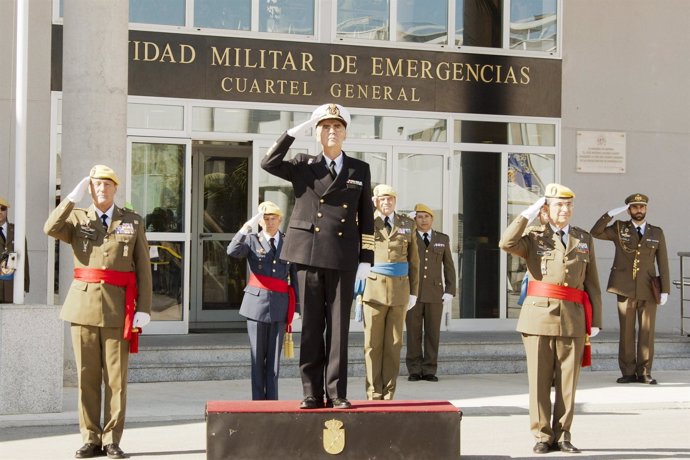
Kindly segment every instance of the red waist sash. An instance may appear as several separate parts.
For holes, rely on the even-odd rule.
[[[573,302],[583,305],[585,316],[585,323],[586,335],[585,348],[582,361],[582,367],[591,366],[591,345],[589,339],[591,334],[592,320],[592,306],[588,295],[586,291],[570,287],[556,285],[530,279],[527,288],[527,296],[533,296],[555,298],[561,300]]]
[[[140,328],[133,328],[133,319],[136,308],[136,299],[138,295],[136,276],[134,272],[124,272],[120,271],[89,268],[74,268],[74,278],[88,283],[98,283],[102,282],[121,287],[125,287],[125,317],[123,338],[130,341],[130,353],[138,353],[138,335],[141,331]]]
[[[286,331],[291,333],[291,325],[296,308],[296,298],[293,286],[291,286],[284,280],[267,276],[250,273],[250,276],[248,285],[254,287],[274,292],[284,293],[288,293],[288,309],[286,321]]]

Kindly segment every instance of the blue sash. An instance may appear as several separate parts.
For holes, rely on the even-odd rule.
[[[2,281],[13,280],[14,276],[14,272],[10,274],[0,275],[0,281]]]

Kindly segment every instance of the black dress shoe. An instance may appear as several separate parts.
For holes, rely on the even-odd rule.
[[[99,456],[103,456],[105,454],[102,449],[101,445],[90,443],[85,443],[81,448],[77,450],[75,454],[75,458],[90,458]]]
[[[328,407],[332,407],[338,409],[348,409],[352,407],[350,402],[345,398],[336,398],[329,403],[332,404]]]
[[[623,375],[623,376],[617,379],[616,382],[620,384],[622,384],[633,383],[637,381],[637,379],[635,375]]]
[[[306,396],[300,404],[300,409],[315,409],[324,407],[324,403],[322,398],[317,398],[313,396]]]
[[[640,383],[655,385],[657,384],[657,380],[651,377],[653,376],[650,375],[642,375],[638,377],[637,381]]]
[[[408,376],[408,381],[420,381],[422,377],[421,375],[416,373],[413,373]]]
[[[432,374],[427,374],[422,377],[425,381],[434,382],[438,382],[438,378],[436,375]]]
[[[546,442],[537,442],[533,448],[533,452],[539,454],[545,454],[549,452],[550,450],[550,444]]]
[[[125,454],[119,447],[118,443],[112,443],[104,446],[104,450],[108,458],[115,459],[123,459],[128,457]]]
[[[558,448],[561,452],[570,453],[580,453],[580,450],[574,446],[568,441],[564,441],[562,442],[558,442],[557,444]]]

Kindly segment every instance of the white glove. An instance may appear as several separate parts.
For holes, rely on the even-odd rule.
[[[522,211],[520,215],[526,218],[530,222],[538,215],[546,200],[545,197],[540,197],[536,202],[529,206],[526,210]]]
[[[246,234],[250,232],[258,233],[259,222],[263,219],[263,213],[258,213],[246,222],[245,222],[240,230],[241,233]]]
[[[408,217],[411,219],[415,219],[416,217],[416,211],[412,211],[408,213]]]
[[[293,321],[296,320],[302,319],[301,318],[301,317],[300,313],[296,312],[294,312],[293,317]]]
[[[148,313],[140,312],[136,312],[133,319],[133,327],[137,327],[142,328],[148,324],[150,322],[151,318],[149,314]]]
[[[359,263],[356,274],[356,280],[365,280],[368,276],[371,270],[371,264],[369,263]]]
[[[75,203],[79,203],[83,198],[89,188],[90,182],[90,177],[88,176],[81,180],[73,190],[73,191],[68,194],[66,198]]]
[[[614,217],[615,215],[619,214],[628,209],[629,205],[625,205],[611,210],[607,213],[610,217]]]
[[[413,295],[410,295],[409,297],[409,301],[407,309],[408,311],[412,308],[413,308],[416,303],[417,299],[417,296]]]
[[[668,298],[668,293],[661,293],[660,300],[660,304],[658,304],[662,306],[667,302]]]
[[[600,328],[596,327],[592,326],[594,327],[591,327],[591,331],[590,338],[592,338],[596,336],[600,332]]]
[[[448,303],[452,302],[454,296],[452,294],[448,293],[444,293],[442,297],[442,302],[444,303]]]
[[[318,116],[310,118],[304,122],[287,130],[287,134],[292,137],[296,137],[307,130],[307,129],[315,127],[318,117]]]

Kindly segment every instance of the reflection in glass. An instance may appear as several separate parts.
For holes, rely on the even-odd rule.
[[[397,13],[398,17],[397,28],[398,41],[422,43],[448,44],[448,0],[398,0],[398,4]]]
[[[181,26],[185,26],[185,0],[129,0],[129,21],[133,23],[170,25]]]
[[[464,0],[455,0],[456,5],[455,12],[455,43],[458,47],[463,45],[464,21]]]
[[[371,185],[372,189],[378,185],[386,182],[387,161],[387,157],[386,153],[382,152],[348,151],[346,155],[366,162],[370,165],[371,179]]]
[[[366,115],[354,115],[348,129],[348,139],[368,139],[401,140],[421,142],[445,142],[447,138],[447,123],[445,119],[421,118],[387,117]]]
[[[502,48],[502,22],[503,0],[464,0],[461,4],[457,4],[457,8],[461,8],[463,17],[461,23],[463,25],[462,45],[467,46]]]
[[[557,0],[512,0],[510,16],[510,48],[522,50],[555,52],[557,45]]]
[[[554,124],[490,122],[478,121],[462,121],[456,120],[454,128],[454,136],[456,142],[473,143],[482,143],[537,146],[555,146],[556,139],[555,138],[556,129]]]
[[[314,31],[314,0],[259,0],[259,31],[264,32],[307,35],[313,35]]]
[[[239,30],[250,30],[251,26],[251,0],[194,0],[194,26],[220,29]]]
[[[132,187],[131,200],[135,211],[145,217],[147,232],[182,232],[184,225],[184,158],[185,146],[173,144],[132,143]]]
[[[430,207],[434,212],[434,228],[443,228],[443,217],[442,213],[443,203],[443,190],[444,156],[438,155],[407,153],[399,153],[398,158],[398,185],[397,210],[403,213],[408,213],[414,210],[414,205],[421,202]]]
[[[129,103],[127,117],[128,128],[152,129],[167,130],[182,130],[184,127],[184,110],[183,106],[151,104]]]
[[[389,0],[337,0],[337,38],[350,38],[376,40],[389,40]]]
[[[204,163],[204,182],[203,186],[204,200],[203,232],[218,233],[235,233],[246,220],[248,199],[248,159],[234,157],[208,157]]]
[[[262,169],[259,171],[259,203],[265,201],[271,201],[277,204],[284,213],[284,216],[281,225],[281,231],[285,231],[286,226],[289,221],[295,202],[294,192],[291,183],[268,173]],[[304,153],[308,153],[307,149],[291,148],[284,159],[293,159],[297,154]]]
[[[299,124],[310,117],[312,113],[301,112],[224,108],[200,107],[193,107],[192,114],[192,127],[193,131],[208,132],[238,133],[281,134],[289,128]]]
[[[451,199],[455,204],[452,215],[453,220],[451,224],[452,231],[453,251],[458,277],[458,306],[454,303],[452,317],[465,319],[472,318],[500,318],[499,278],[500,256],[498,247],[500,218],[500,208],[501,192],[500,188],[501,154],[490,152],[455,152],[451,177],[453,181],[450,189],[458,194]]]
[[[246,276],[246,260],[232,259],[225,253],[230,240],[216,240],[210,241],[203,241],[202,290],[202,300],[203,310],[238,310],[241,304]]]
[[[184,285],[183,281],[184,253],[184,243],[168,241],[149,241],[149,252],[151,263],[153,290],[153,298],[151,312],[152,321],[182,321],[183,317],[182,305]]]
[[[508,153],[508,165],[507,196],[508,208],[507,223],[512,222],[519,214],[544,194],[545,185],[555,180],[555,159],[553,155],[524,154]],[[517,303],[520,293],[521,284],[526,272],[526,265],[523,258],[507,254],[507,318],[515,318],[519,317],[520,307]],[[539,221],[535,220],[531,225],[539,225]]]

